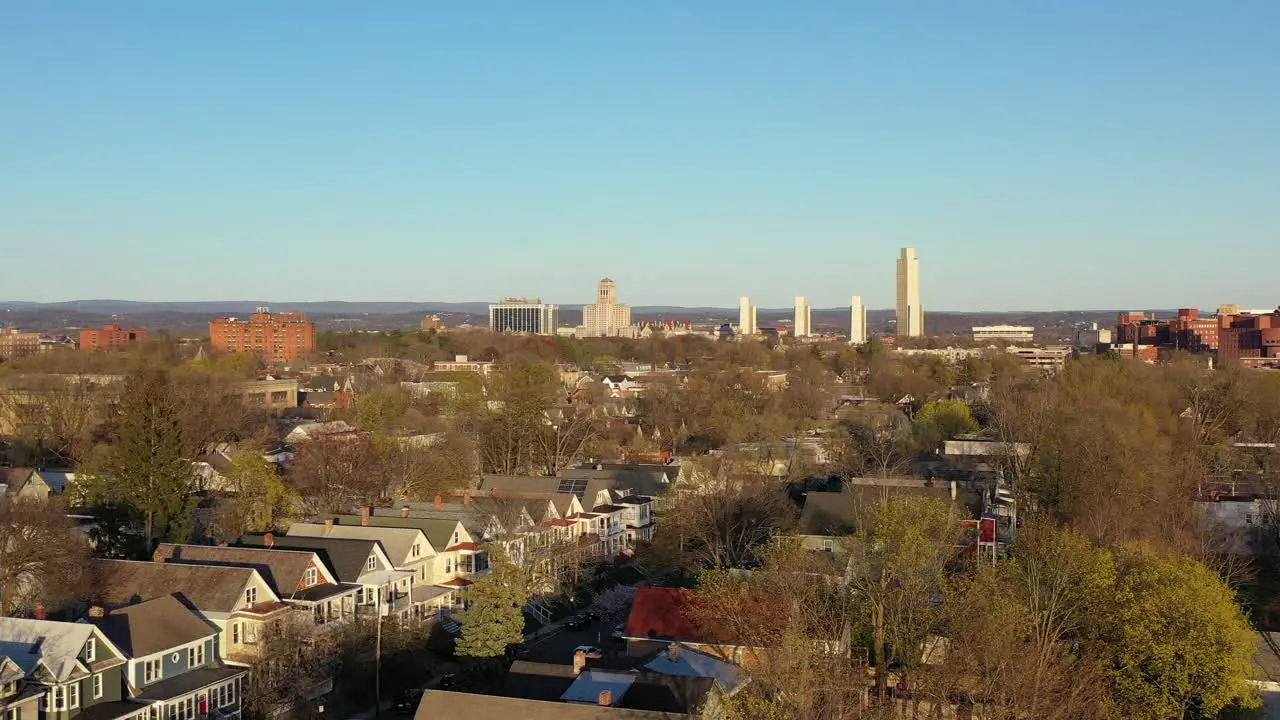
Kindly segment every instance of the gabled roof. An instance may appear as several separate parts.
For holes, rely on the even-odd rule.
[[[398,528],[375,526],[362,526],[357,523],[352,525],[335,524],[331,529],[320,523],[293,523],[288,530],[288,537],[304,537],[371,540],[379,542],[390,559],[393,565],[403,565],[409,561],[410,550],[415,542],[427,542],[420,559],[434,554],[434,547],[418,528]]]
[[[615,479],[587,474],[572,470],[567,470],[559,477],[541,477],[494,475],[486,475],[482,477],[481,490],[486,492],[496,490],[507,496],[519,496],[535,494],[572,494],[585,504],[593,504],[599,492],[621,490],[624,486]]]
[[[273,536],[270,546],[263,535],[244,535],[236,542],[238,546],[284,550],[296,550],[313,552],[318,555],[338,581],[344,583],[356,583],[359,577],[367,572],[367,564],[369,555],[379,553],[379,543],[372,539],[290,536]]]
[[[661,650],[643,665],[645,669],[660,674],[673,676],[710,678],[722,684],[725,689],[731,692],[748,679],[748,674],[739,666],[685,646],[673,646],[677,650]]]
[[[53,494],[60,495],[65,493],[69,482],[74,479],[75,475],[73,471],[61,470],[45,470],[37,470],[33,475],[38,476],[50,489]]]
[[[305,572],[317,558],[313,552],[284,550],[270,550],[263,548],[241,548],[214,546],[181,545],[162,543],[155,552],[153,558],[157,562],[238,567],[249,567],[257,570],[266,582],[281,599],[291,599],[304,583]],[[330,575],[321,562],[317,562],[325,575]]]
[[[840,492],[808,492],[800,515],[798,533],[805,535],[846,537],[855,531],[859,522],[866,517],[870,509],[888,495],[901,493],[933,497],[948,503],[954,503],[971,518],[978,517],[982,510],[982,494],[966,488],[957,488],[955,501],[951,497],[951,490],[948,484],[939,482],[931,486],[924,485],[923,481],[881,484],[868,481],[843,485]]]
[[[95,627],[89,624],[18,618],[0,617],[0,656],[9,658],[29,675],[39,667],[44,669],[57,682],[65,682],[74,678],[87,676],[90,672],[79,657],[89,638],[94,637],[106,648],[118,655],[120,650]]]
[[[440,717],[461,718],[468,720],[583,720],[688,720],[688,715],[681,713],[653,712],[595,705],[544,701],[437,690],[427,690],[418,708],[414,720],[433,720]]]
[[[185,600],[201,612],[231,613],[243,598],[244,591],[259,573],[254,568],[98,559],[90,561],[94,589],[87,598],[109,607],[117,607],[157,598],[169,593],[180,593]],[[263,602],[279,600],[274,595],[258,599]]]
[[[439,550],[451,544],[453,535],[463,523],[458,519],[408,518],[393,516],[375,516],[370,517],[370,526],[394,528],[408,528],[422,530],[433,548]],[[360,526],[362,519],[359,515],[325,515],[320,519],[335,519],[335,525],[347,526],[351,525]]]
[[[135,659],[164,652],[217,635],[217,628],[189,609],[175,595],[165,595],[154,599],[120,609],[108,611],[103,618],[90,618],[89,622],[97,627],[126,655]]]
[[[668,489],[670,483],[667,466],[623,465],[606,465],[602,464],[597,467],[585,467],[566,470],[561,473],[562,478],[589,478],[601,481],[612,481],[612,485],[607,487],[611,490],[624,490],[634,494],[645,495],[660,495]]]
[[[12,467],[0,470],[0,482],[6,484],[8,489],[8,494],[15,494],[20,491],[30,478],[34,472],[34,468],[24,467]]]

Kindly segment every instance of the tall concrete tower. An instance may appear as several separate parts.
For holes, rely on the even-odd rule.
[[[803,296],[797,296],[795,299],[795,317],[793,327],[793,335],[796,337],[806,337],[810,335],[812,331],[811,316],[811,308],[807,305]]]
[[[744,296],[740,298],[739,314],[739,334],[743,336],[750,337],[755,335],[757,330],[757,312],[749,297]]]
[[[866,308],[861,296],[854,295],[851,300],[851,311],[850,344],[864,344],[867,340],[867,319]]]
[[[897,335],[908,337],[915,337],[924,335],[923,310],[921,302],[919,270],[919,262],[914,248],[902,248],[897,264]]]

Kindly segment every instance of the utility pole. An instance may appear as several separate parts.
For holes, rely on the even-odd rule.
[[[376,616],[375,621],[376,625],[375,642],[375,699],[374,718],[376,720],[380,717],[381,694],[380,672],[381,658],[381,644],[383,607],[383,603],[379,602],[376,608]],[[388,599],[388,603],[393,602],[393,596]]]

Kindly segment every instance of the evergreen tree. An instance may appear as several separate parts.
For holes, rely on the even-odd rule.
[[[129,377],[126,383],[119,414],[104,472],[104,479],[109,483],[108,498],[133,507],[145,522],[145,535],[148,551],[155,538],[179,542],[189,539],[191,528],[193,470],[190,459],[184,457],[182,425],[179,414],[178,401],[166,372],[162,370],[142,370]]]
[[[460,614],[458,619],[462,624],[462,637],[457,641],[456,654],[478,658],[502,657],[509,645],[521,642],[524,634],[524,618],[522,609],[530,594],[524,572],[499,549],[493,548],[491,552],[491,572],[478,580],[470,589],[468,597],[472,607]]]

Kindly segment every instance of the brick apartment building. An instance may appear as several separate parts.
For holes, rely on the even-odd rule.
[[[1224,362],[1237,362],[1252,366],[1280,366],[1280,307],[1268,314],[1256,314],[1244,313],[1218,316],[1219,330],[1219,361]]]
[[[24,332],[14,328],[0,328],[0,359],[11,359],[34,354],[41,350],[41,334],[37,332]]]
[[[144,341],[148,334],[145,330],[136,328],[126,329],[117,324],[106,324],[101,329],[89,328],[81,330],[79,347],[83,351],[91,351],[101,349],[119,349],[134,343]]]
[[[316,345],[315,325],[299,312],[292,312],[272,314],[264,309],[245,320],[234,318],[218,318],[210,322],[210,339],[213,350],[227,352],[258,352],[267,362],[290,362],[297,361],[314,352]]]
[[[1273,312],[1241,312],[1236,306],[1222,306],[1214,316],[1202,317],[1197,309],[1179,309],[1175,318],[1161,319],[1141,313],[1121,313],[1117,319],[1115,345],[1128,347],[1135,354],[1143,347],[1172,349],[1200,353],[1217,352],[1220,362],[1242,362],[1248,365],[1280,365],[1280,308]]]

